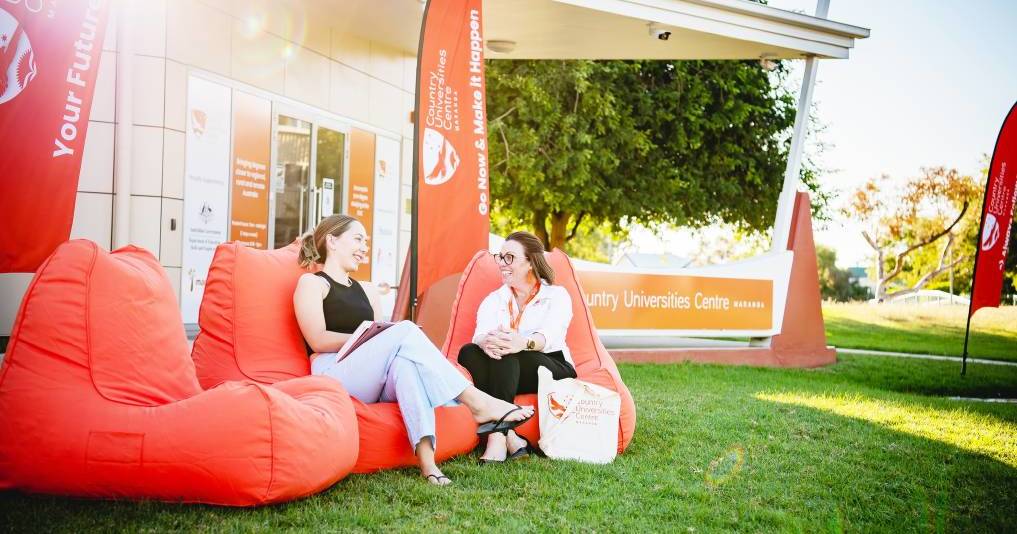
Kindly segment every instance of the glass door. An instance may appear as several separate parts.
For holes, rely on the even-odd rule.
[[[334,124],[322,125],[318,124],[316,128],[315,143],[314,194],[313,198],[314,210],[312,219],[315,225],[328,216],[345,211],[344,196],[347,159],[347,133],[342,126]]]
[[[276,154],[272,188],[274,198],[272,204],[274,229],[273,234],[273,248],[280,248],[289,244],[309,228],[311,201],[311,140],[312,126],[310,122],[282,114],[277,114],[275,145]]]

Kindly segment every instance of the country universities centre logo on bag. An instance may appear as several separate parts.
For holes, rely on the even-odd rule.
[[[592,463],[611,463],[617,454],[619,421],[621,400],[618,393],[597,385],[570,378],[556,381],[548,369],[541,366],[538,370],[538,400],[540,435],[539,447],[549,458],[575,460]]]

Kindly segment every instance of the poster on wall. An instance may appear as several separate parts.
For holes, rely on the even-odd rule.
[[[322,218],[328,217],[334,215],[335,182],[333,178],[326,177],[322,179],[322,190],[320,212]]]
[[[370,132],[353,128],[350,137],[349,189],[346,213],[358,219],[363,225],[367,233],[369,247],[373,247],[371,240],[373,233],[374,207],[375,153],[376,135]],[[373,264],[369,253],[366,263],[362,264],[353,275],[359,281],[373,281]]]
[[[227,241],[230,183],[230,128],[231,94],[230,88],[196,77],[190,77],[188,81],[188,105],[187,109],[181,290],[181,310],[184,323],[196,323],[208,270],[217,244]]]
[[[379,136],[376,140],[376,156],[375,161],[373,234],[371,255],[372,261],[372,280],[377,284],[386,284],[390,287],[398,284],[398,251],[400,174],[399,176],[401,144],[393,139]],[[395,291],[382,292],[383,310],[386,316],[390,316],[395,304]]]
[[[101,0],[69,2],[7,0],[0,9],[0,147],[0,261],[0,272],[33,272],[70,234],[74,214],[80,168],[110,2]]]
[[[233,91],[233,149],[231,157],[231,179],[230,240],[253,248],[264,249],[268,248],[268,229],[269,207],[268,172],[271,154],[271,101],[240,91]]]

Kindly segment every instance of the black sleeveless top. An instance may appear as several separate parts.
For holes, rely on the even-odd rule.
[[[349,287],[337,282],[321,270],[314,275],[324,278],[329,284],[329,291],[323,301],[323,308],[326,330],[339,333],[352,333],[364,321],[370,321],[374,319],[374,311],[368,298],[362,286],[354,279],[350,278],[351,283]],[[304,341],[309,355],[314,352]]]

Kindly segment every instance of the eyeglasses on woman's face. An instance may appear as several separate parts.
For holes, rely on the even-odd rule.
[[[511,253],[491,253],[496,262],[503,265],[508,266],[512,265],[515,259],[515,255]]]

